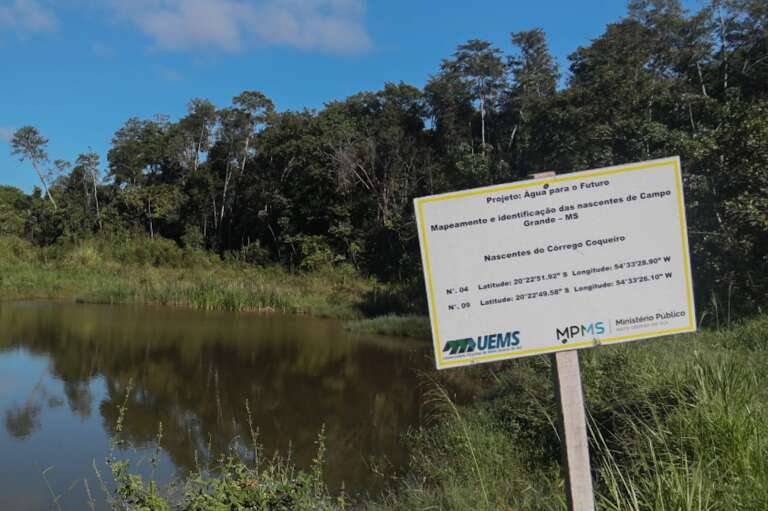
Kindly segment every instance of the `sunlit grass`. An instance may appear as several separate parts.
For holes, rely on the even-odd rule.
[[[40,252],[25,241],[12,238],[0,238],[0,300],[37,298],[77,300],[82,302],[115,304],[132,303],[156,304],[210,310],[261,312],[282,312],[344,318],[361,317],[359,306],[374,283],[347,270],[329,268],[311,272],[291,273],[279,267],[258,267],[235,261],[212,260],[197,253],[186,253],[177,248],[170,248],[158,242],[161,249],[154,253],[152,248],[132,251],[129,256],[124,253],[113,253],[102,243],[79,245],[71,248]],[[153,240],[142,241],[152,247]]]

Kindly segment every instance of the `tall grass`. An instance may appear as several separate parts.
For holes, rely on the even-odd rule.
[[[93,303],[141,303],[189,307],[207,310],[302,313],[341,318],[359,318],[367,296],[374,283],[357,275],[348,269],[326,268],[309,273],[290,273],[279,267],[258,267],[241,262],[235,258],[220,260],[198,251],[184,251],[167,240],[128,239],[119,241],[93,240],[69,247],[54,246],[41,250],[18,238],[0,237],[0,299],[40,298],[69,299]]]
[[[586,399],[588,407],[592,465],[598,510],[612,511],[762,511],[768,508],[768,389],[768,317],[761,317],[726,329],[633,344],[601,348],[581,353]],[[566,510],[562,479],[551,368],[547,356],[443,373],[437,408],[452,411],[439,413],[437,423],[408,435],[413,449],[410,471],[383,501],[369,504],[370,510],[431,509],[449,510],[482,509]],[[459,407],[450,390],[456,387],[475,397]]]
[[[672,382],[671,397],[676,406],[665,406],[657,402],[645,403],[646,414],[628,413],[621,417],[626,437],[606,439],[598,428],[595,432],[600,477],[604,482],[604,491],[601,497],[606,509],[656,510],[765,509],[768,504],[768,415],[766,411],[766,394],[760,382],[761,370],[750,363],[751,356],[741,350],[731,349],[714,357],[696,353]]]

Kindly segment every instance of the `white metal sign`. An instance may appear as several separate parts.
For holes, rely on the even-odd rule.
[[[680,160],[676,157],[419,198],[414,200],[438,369],[694,331],[696,327],[681,176]]]

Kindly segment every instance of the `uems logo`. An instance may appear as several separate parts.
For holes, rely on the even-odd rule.
[[[520,331],[511,331],[503,334],[491,334],[483,336],[478,336],[476,340],[472,338],[467,338],[448,341],[444,344],[443,352],[449,351],[449,355],[474,352],[475,350],[482,351],[504,348],[517,347],[520,342]]]
[[[564,329],[557,328],[556,331],[557,340],[561,341],[564,344],[576,337],[588,337],[595,338],[605,333],[606,330],[604,322],[599,321],[584,325],[573,325],[563,328]]]

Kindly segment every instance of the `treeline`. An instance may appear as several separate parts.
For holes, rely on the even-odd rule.
[[[47,160],[46,139],[31,126],[18,130],[12,141],[13,150],[38,174],[41,187],[29,197],[14,189],[0,189],[0,232],[24,236],[41,245],[76,242],[89,236],[134,233],[170,238],[183,246],[239,255],[254,265],[277,261],[297,270],[344,263],[385,280],[414,281],[421,275],[411,199],[416,196],[518,179],[538,170],[565,172],[679,154],[683,164],[698,305],[744,312],[764,306],[768,281],[768,4],[763,0],[714,0],[697,13],[686,13],[678,0],[631,0],[626,17],[608,26],[601,36],[569,55],[570,67],[564,82],[541,29],[511,34],[512,52],[506,55],[489,42],[473,39],[459,46],[422,89],[403,83],[387,83],[381,91],[365,92],[326,104],[322,110],[280,111],[261,92],[245,91],[222,109],[203,99],[193,99],[184,118],[129,119],[114,135],[104,175],[96,153],[80,154],[73,163]]]

